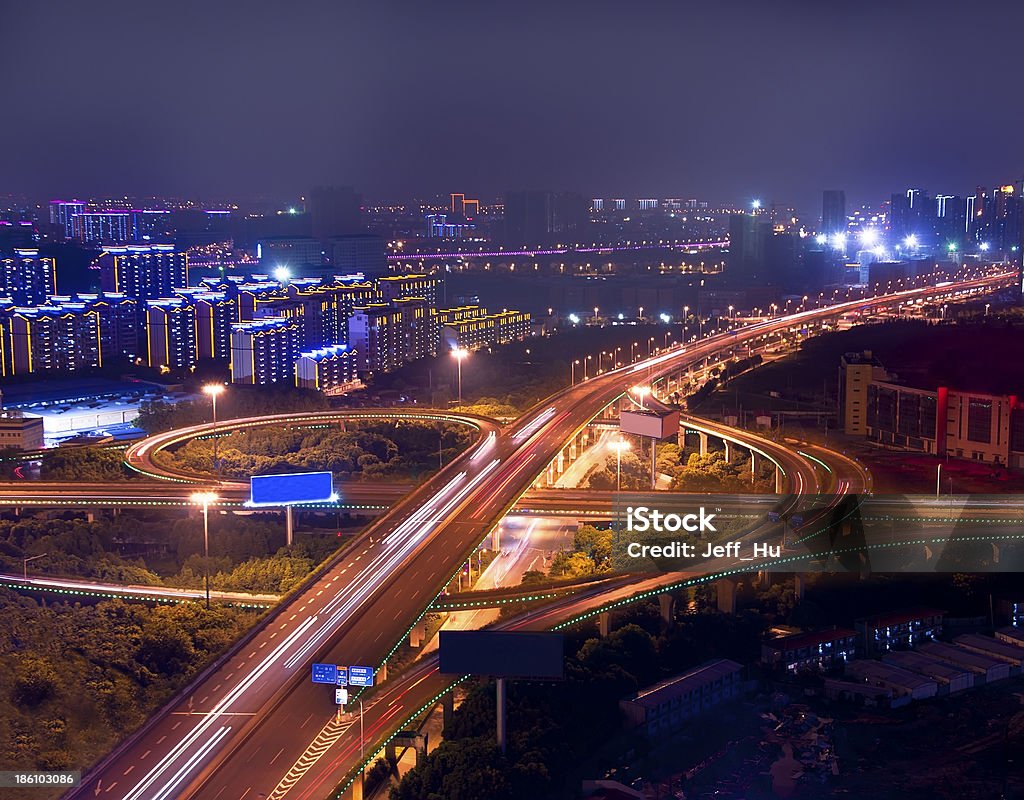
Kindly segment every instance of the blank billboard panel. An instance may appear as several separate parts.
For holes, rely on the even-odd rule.
[[[256,506],[281,506],[301,503],[326,502],[336,499],[333,488],[333,479],[332,472],[324,472],[255,476],[251,476],[251,495],[249,505]]]
[[[659,439],[669,438],[678,432],[680,415],[678,411],[621,411],[620,416],[620,430],[624,433],[639,435]]]
[[[441,630],[439,644],[440,672],[461,675],[469,674],[499,677],[545,678],[562,678],[564,665],[563,638],[561,634],[494,631],[471,631]]]

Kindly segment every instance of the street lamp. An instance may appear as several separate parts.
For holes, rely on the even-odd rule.
[[[616,491],[621,491],[621,456],[623,450],[629,450],[631,446],[629,442],[620,438],[609,443],[609,446],[616,451],[617,459],[616,486]]]
[[[192,502],[202,507],[203,515],[204,539],[204,552],[205,596],[206,607],[210,608],[209,558],[209,536],[208,513],[209,506],[214,503],[219,499],[217,494],[213,492],[195,492],[190,497]]]
[[[210,397],[212,402],[213,428],[216,429],[217,423],[217,397],[225,391],[224,384],[208,384],[202,387],[203,393]],[[213,464],[215,471],[217,468],[218,435],[215,429],[213,432]]]
[[[458,407],[461,408],[462,404],[462,382],[461,371],[462,361],[468,356],[468,351],[464,348],[455,348],[450,352],[457,363],[458,377]]]
[[[46,553],[41,554],[29,557],[23,558],[23,578],[27,581],[27,564],[32,561],[43,558],[49,554]]]
[[[651,393],[651,388],[647,386],[634,386],[632,391],[639,399],[639,404],[641,409],[644,409],[644,398]]]
[[[571,385],[575,386],[575,366],[581,363],[579,359],[575,359],[575,360],[571,362]]]

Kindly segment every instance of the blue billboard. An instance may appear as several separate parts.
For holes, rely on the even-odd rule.
[[[333,475],[330,471],[290,474],[252,476],[250,481],[251,491],[249,506],[283,506],[302,503],[329,502],[338,499],[333,489]]]

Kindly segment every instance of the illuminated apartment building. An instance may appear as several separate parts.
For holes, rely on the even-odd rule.
[[[340,394],[359,385],[357,377],[358,358],[355,352],[344,344],[331,346],[301,353],[295,364],[296,385],[301,388],[313,389],[329,395]]]
[[[154,300],[173,296],[176,290],[188,287],[188,267],[186,253],[177,251],[174,245],[133,245],[118,247],[108,247],[100,257],[101,283],[104,291],[122,293],[129,297]]]
[[[152,368],[173,370],[188,369],[195,365],[197,358],[196,308],[189,298],[175,297],[149,301],[146,305],[146,331],[148,363]]]
[[[41,257],[37,249],[27,248],[17,248],[11,255],[0,257],[1,278],[3,282],[2,293],[11,298],[17,305],[40,305],[45,303],[50,295],[56,294],[56,270],[53,258]]]
[[[265,385],[279,383],[293,384],[295,380],[295,363],[299,356],[301,332],[299,322],[296,318],[279,317],[262,319],[233,324],[231,335],[231,383]]]

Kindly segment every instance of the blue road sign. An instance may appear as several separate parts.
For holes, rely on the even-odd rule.
[[[328,664],[314,663],[312,666],[312,682],[333,685],[337,685],[338,677],[338,667],[333,664]]]
[[[372,667],[362,666],[353,666],[348,667],[348,679],[350,686],[371,687],[374,685],[374,671]]]
[[[342,666],[336,666],[336,686],[347,686],[349,683],[349,668]]]

